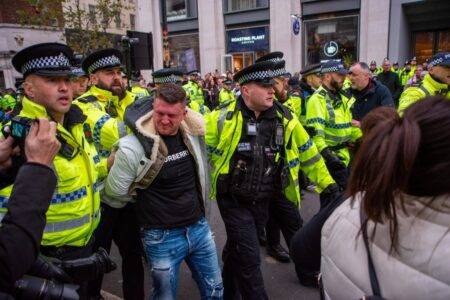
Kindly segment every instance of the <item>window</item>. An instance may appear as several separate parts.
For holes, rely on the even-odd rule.
[[[5,82],[4,71],[0,71],[0,89],[4,89],[5,87]]]
[[[173,21],[187,18],[188,17],[188,13],[187,0],[165,0],[166,2],[166,9],[167,21]]]
[[[227,12],[231,12],[261,8],[265,8],[269,6],[269,0],[225,0],[224,5],[225,3],[225,11]]]
[[[130,28],[131,30],[135,30],[136,26],[135,20],[135,16],[134,14],[130,14]]]
[[[119,11],[115,16],[115,23],[116,29],[120,29],[122,27],[121,24],[121,16]]]
[[[346,65],[350,65],[358,59],[358,15],[338,17],[330,17],[329,15],[325,18],[304,21],[304,30],[305,38],[304,51],[305,55],[304,62],[307,65],[330,59],[341,59]]]
[[[95,24],[96,22],[96,17],[95,13],[96,9],[94,5],[90,5],[88,6],[89,14],[89,21],[91,24]]]
[[[415,32],[413,36],[414,54],[413,54],[417,59],[418,63],[423,63],[427,59],[439,52],[450,51],[450,30],[441,30],[439,31],[427,31]]]

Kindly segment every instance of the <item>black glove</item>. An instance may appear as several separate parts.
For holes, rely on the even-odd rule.
[[[336,201],[340,201],[342,197],[342,194],[338,185],[336,184],[332,184],[325,188],[320,195],[320,210],[332,203]]]
[[[330,172],[336,170],[346,169],[345,165],[339,157],[329,149],[327,148],[326,148],[321,151],[321,154],[325,161],[326,165],[330,171]]]
[[[89,257],[72,260],[61,261],[61,268],[77,283],[85,282],[93,280],[97,278],[101,274],[108,273],[118,268],[114,261],[112,261],[107,252],[100,247],[98,251]]]
[[[35,262],[27,273],[29,275],[50,280],[53,280],[64,283],[70,283],[73,281],[59,265],[61,261],[56,259],[52,262],[49,258],[39,255]]]

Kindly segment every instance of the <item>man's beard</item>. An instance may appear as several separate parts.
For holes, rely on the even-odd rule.
[[[97,85],[102,89],[110,91],[112,94],[116,96],[121,97],[124,95],[125,91],[125,89],[122,83],[116,81],[112,83],[112,84],[108,86],[108,85],[101,81],[99,81]]]

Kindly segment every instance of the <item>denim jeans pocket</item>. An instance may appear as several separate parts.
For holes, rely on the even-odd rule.
[[[167,233],[167,230],[161,229],[144,229],[142,233],[142,237],[145,244],[159,244],[163,242]]]

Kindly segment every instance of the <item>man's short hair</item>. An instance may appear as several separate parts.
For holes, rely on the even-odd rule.
[[[186,104],[186,93],[184,89],[180,86],[176,84],[172,83],[166,83],[168,84],[163,84],[157,88],[156,93],[156,97],[159,98],[168,103],[171,104],[181,103]]]
[[[358,65],[365,73],[370,74],[370,69],[367,63],[363,62],[358,62],[354,64],[355,66]]]

